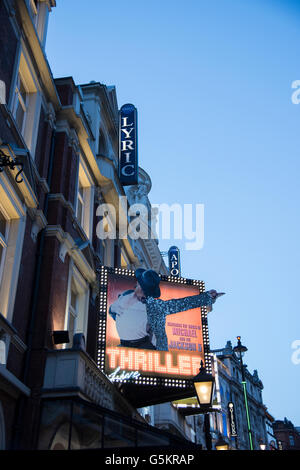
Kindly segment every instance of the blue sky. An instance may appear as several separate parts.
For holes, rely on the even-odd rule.
[[[223,347],[228,339],[234,342],[239,334],[249,350],[244,360],[252,373],[255,368],[264,384],[263,397],[270,413],[277,419],[285,417],[300,426],[300,365],[292,362],[292,341],[300,340],[299,301],[300,240],[299,195],[300,105],[292,104],[292,82],[300,79],[300,58],[298,52],[300,37],[300,2],[284,0],[180,0],[115,2],[59,0],[50,17],[46,52],[54,77],[72,76],[77,84],[95,81],[116,86],[119,107],[127,102],[135,104],[138,110],[139,126],[139,162],[152,178],[152,189],[149,196],[152,203],[205,204],[204,248],[197,251],[185,251],[185,240],[161,240],[160,249],[165,252],[173,243],[181,249],[182,273],[184,277],[204,280],[207,288],[227,292],[216,305],[209,318],[210,340],[212,349]]]

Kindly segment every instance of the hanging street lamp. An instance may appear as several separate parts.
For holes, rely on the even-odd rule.
[[[212,374],[207,373],[202,360],[201,365],[199,372],[193,379],[193,383],[195,388],[198,401],[201,408],[210,408],[212,405],[212,400],[215,380]]]
[[[206,445],[207,450],[212,450],[212,440],[210,432],[210,425],[209,414],[208,412],[212,405],[213,394],[214,388],[215,380],[212,374],[207,373],[202,360],[201,360],[201,364],[199,372],[193,379],[193,382],[196,393],[197,398],[200,408],[204,414],[204,429]]]
[[[262,451],[266,450],[266,445],[263,440],[264,439],[260,439],[259,442],[259,444],[260,450],[264,450]]]
[[[237,341],[237,346],[234,347],[233,350],[237,355],[240,362],[241,367],[242,379],[242,385],[243,389],[245,406],[247,422],[248,434],[249,440],[250,450],[253,450],[253,442],[252,435],[250,418],[249,411],[247,393],[247,389],[245,375],[243,360],[242,359],[246,351],[248,350],[246,346],[242,345],[240,336],[237,337],[238,343]]]

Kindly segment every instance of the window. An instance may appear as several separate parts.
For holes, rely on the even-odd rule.
[[[30,5],[32,13],[35,16],[37,16],[39,8],[39,0],[30,0]]]
[[[87,237],[91,242],[92,238],[92,227],[93,221],[94,199],[94,189],[91,177],[81,158],[79,166],[79,170],[77,192],[76,212],[76,216],[78,221],[85,233]]]
[[[98,238],[97,247],[97,252],[100,258],[101,262],[101,264],[105,265],[105,240],[99,239]]]
[[[75,283],[73,278],[72,277],[71,285],[70,302],[69,313],[69,317],[68,328],[70,341],[72,344],[72,340],[75,333],[76,324],[78,313],[78,292],[77,294]]]
[[[289,437],[289,443],[291,447],[295,446],[295,443],[293,435],[290,434]]]
[[[3,210],[0,205],[0,285],[2,277],[5,258],[6,251],[7,247],[8,238],[9,226],[9,220],[7,216],[8,215],[4,215],[4,210]]]
[[[89,286],[72,261],[71,260],[69,276],[69,284],[67,304],[67,312],[65,322],[65,329],[69,331],[69,337],[70,341],[67,346],[72,348],[74,334],[79,333],[83,333],[86,337],[88,304],[89,300]]]
[[[45,45],[45,39],[47,27],[48,19],[48,10],[49,6],[48,6],[46,1],[34,0],[29,0],[30,7],[32,20],[34,25],[36,29],[37,34],[43,46]]]
[[[109,416],[105,416],[105,420],[103,442],[103,447],[106,448],[134,447],[136,438],[135,433],[135,428],[123,422],[119,419],[115,419]],[[138,437],[142,440],[142,434]],[[149,435],[146,436],[149,442]],[[150,445],[154,445],[153,440]],[[162,445],[160,441],[158,445]],[[145,445],[145,442],[142,443]],[[155,435],[154,440],[155,442]]]
[[[226,413],[223,412],[222,415],[222,426],[223,434],[224,436],[228,436],[227,423],[227,417]]]
[[[18,199],[13,188],[4,172],[0,174],[0,313],[10,322],[12,318],[20,264],[25,225],[25,214],[23,205]]]
[[[85,204],[85,191],[81,181],[79,179],[78,189],[78,193],[77,212],[77,216],[79,223],[83,226],[84,226],[84,222]]]
[[[124,250],[121,250],[121,267],[127,269],[129,264],[128,258],[127,257],[125,253],[124,254]]]
[[[32,73],[33,68],[30,64],[30,60],[26,55],[25,51],[21,51],[20,62],[13,96],[11,106],[12,113],[15,119],[16,125],[32,155],[34,154],[36,140],[38,129],[38,122],[40,114],[41,102],[41,94],[38,88],[38,81],[33,72]]]
[[[107,146],[107,142],[103,131],[104,130],[100,129],[99,134],[98,150],[98,154],[103,156],[107,156],[108,150]]]
[[[18,76],[16,88],[15,93],[16,93],[15,108],[14,113],[18,128],[23,135],[24,131],[25,121],[29,100],[29,95],[19,72]]]

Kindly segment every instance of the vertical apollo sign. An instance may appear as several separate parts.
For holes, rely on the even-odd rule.
[[[171,246],[168,251],[169,268],[170,274],[173,277],[180,277],[180,252],[177,246]]]
[[[137,140],[137,109],[131,104],[126,104],[121,107],[119,115],[119,178],[122,185],[134,185],[138,184],[138,163]]]
[[[228,410],[230,427],[230,431],[231,437],[237,437],[237,432],[235,416],[234,408],[234,404],[231,402],[229,402],[228,405]]]

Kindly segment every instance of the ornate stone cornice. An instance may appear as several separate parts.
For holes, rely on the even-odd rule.
[[[47,108],[45,121],[49,123],[50,127],[53,129],[55,129],[56,125],[55,127],[56,115],[55,110],[51,102],[50,102],[48,103],[47,104]]]
[[[33,222],[31,233],[31,236],[34,242],[36,242],[38,234],[42,229],[46,227],[47,223],[47,221],[42,211],[35,208],[28,208],[28,212]]]
[[[74,240],[69,233],[63,231],[62,227],[59,225],[48,225],[45,230],[46,230],[46,236],[53,236],[57,238],[60,243],[60,247],[59,256],[62,262],[64,262],[67,253],[74,261],[81,273],[88,282],[92,284],[96,281],[96,275],[94,270],[80,249],[76,244]]]

